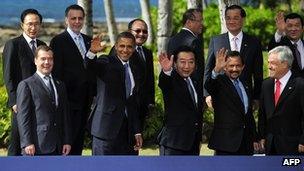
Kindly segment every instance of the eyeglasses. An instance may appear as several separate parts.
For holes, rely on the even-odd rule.
[[[144,34],[148,34],[148,31],[147,30],[137,29],[136,30],[132,29],[130,29],[138,34],[140,34],[142,32]]]
[[[23,24],[26,25],[28,27],[38,27],[42,24],[38,23],[32,23],[31,22]]]

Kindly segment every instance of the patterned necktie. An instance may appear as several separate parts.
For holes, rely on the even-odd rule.
[[[296,59],[300,68],[301,69],[302,69],[301,56],[299,51],[297,47],[297,43],[293,43],[294,50]]]
[[[141,46],[137,46],[137,48],[136,48],[139,55],[141,59],[141,60],[146,61],[143,51],[142,47]]]
[[[50,94],[54,102],[55,102],[55,93],[54,89],[51,79],[52,78],[48,75],[47,74],[44,78],[46,79],[46,84],[48,88]]]
[[[241,89],[239,85],[239,81],[238,80],[234,80],[233,83],[236,90],[243,104],[244,104],[243,94],[242,93]]]
[[[33,53],[34,55],[36,50],[35,42],[36,44],[35,40],[31,40],[30,42],[31,46],[31,49]]]
[[[127,62],[125,65],[124,63],[125,78],[125,82],[126,94],[126,98],[128,98],[130,96],[131,92],[131,80],[129,72],[129,65]]]
[[[86,51],[82,44],[81,40],[81,36],[79,35],[75,37],[76,44],[83,58],[85,57]]]
[[[275,95],[274,93],[275,100],[274,98],[275,102],[275,106],[276,106],[280,96],[281,92],[281,82],[278,80],[276,80],[275,83]]]
[[[237,37],[233,37],[233,50],[235,51],[239,51],[238,48],[237,42],[238,38]]]
[[[197,105],[195,98],[195,94],[190,82],[190,78],[188,78],[190,77],[186,78],[187,85],[189,92],[191,96],[191,98],[193,102],[195,105],[196,107]]]

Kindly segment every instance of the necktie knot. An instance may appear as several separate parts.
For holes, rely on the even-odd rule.
[[[234,37],[232,38],[233,42],[233,47],[234,45],[233,49],[234,51],[238,51],[238,44],[237,46],[238,37]]]

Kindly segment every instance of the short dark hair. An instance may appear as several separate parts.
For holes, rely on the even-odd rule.
[[[187,20],[195,20],[195,17],[194,12],[198,12],[200,13],[202,12],[201,9],[195,8],[191,8],[193,9],[189,9],[183,14],[182,23],[184,25],[186,24]]]
[[[285,23],[287,20],[288,19],[298,19],[296,18],[300,19],[302,27],[303,25],[303,18],[301,17],[302,16],[296,13],[291,13],[287,15],[286,15],[284,19]]]
[[[146,22],[142,19],[138,18],[136,18],[132,20],[128,23],[128,30],[131,30],[134,23],[134,22],[139,21],[144,23],[146,27],[147,27],[147,26]]]
[[[65,11],[65,17],[67,17],[70,10],[78,10],[82,11],[84,17],[85,15],[84,9],[80,6],[76,4],[74,4],[69,6],[68,6]]]
[[[135,44],[135,38],[133,34],[127,31],[126,31],[119,33],[116,39],[116,43],[122,38],[127,38],[132,39],[132,40]]]
[[[184,52],[188,52],[193,53],[194,59],[195,57],[195,53],[193,49],[194,48],[192,48],[188,46],[181,46],[177,48],[173,53],[173,60],[175,63],[178,59],[178,57],[179,53]]]
[[[242,65],[244,65],[244,59],[240,56],[240,52],[236,51],[229,51],[226,56],[226,59],[230,58],[234,58],[239,57],[241,60]]]
[[[40,45],[40,47],[39,45],[35,51],[35,58],[39,57],[38,56],[38,52],[41,51],[47,51],[45,52],[52,51],[53,52],[52,48],[50,46],[44,45]]]
[[[42,19],[43,19],[41,14],[35,9],[28,9],[24,10],[21,14],[20,19],[23,24],[25,17],[29,14],[33,14],[38,16],[40,21],[40,23],[42,23]]]
[[[233,10],[237,9],[240,10],[240,14],[242,18],[245,18],[246,16],[246,12],[245,11],[241,6],[237,5],[230,5],[232,6],[228,6],[225,10],[225,17],[227,15],[227,11],[229,10]]]

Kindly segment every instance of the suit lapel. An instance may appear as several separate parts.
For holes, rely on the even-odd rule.
[[[21,50],[27,54],[23,56],[28,57],[29,57],[32,62],[34,63],[34,54],[33,54],[31,49],[26,40],[23,36],[22,34],[20,37],[21,45],[21,47],[20,48],[24,50]]]
[[[44,87],[42,88],[45,94],[49,97],[51,103],[52,99],[52,97],[49,91],[47,86],[45,84],[40,76],[36,73],[34,74],[35,78],[35,81],[37,85],[38,83],[39,87]]]
[[[224,42],[224,47],[227,47],[229,51],[231,51],[230,42],[228,34],[228,32],[224,34],[222,42]],[[220,48],[222,48],[221,46]]]
[[[249,42],[248,40],[248,36],[243,32],[243,38],[240,51],[241,56],[244,60],[245,61],[246,61],[247,55],[246,55]]]
[[[278,102],[276,106],[276,109],[280,107],[281,106],[281,102],[282,104],[285,98],[286,99],[290,93],[294,90],[295,86],[294,80],[291,76],[287,83],[279,98]]]

